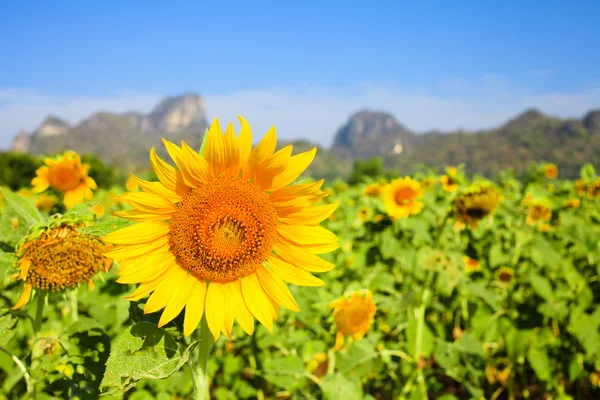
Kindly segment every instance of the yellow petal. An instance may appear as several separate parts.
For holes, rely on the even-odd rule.
[[[159,182],[152,182],[146,181],[132,174],[131,175],[135,180],[137,184],[144,192],[154,194],[165,198],[174,203],[179,202],[181,198],[174,190],[168,189]]]
[[[154,170],[159,180],[164,187],[174,192],[176,191],[176,173],[175,168],[168,164],[158,156],[154,148],[152,148],[150,152],[150,160]]]
[[[282,211],[278,209],[277,213],[280,221],[286,224],[295,225],[316,225],[328,218],[335,210],[340,202],[329,205],[307,207],[303,208],[293,208],[289,209],[289,212]]]
[[[116,281],[123,284],[144,282],[151,281],[159,276],[176,261],[174,256],[168,249],[167,251],[155,252],[150,253],[139,258],[132,262],[121,264],[119,273],[120,277]]]
[[[186,167],[185,161],[183,157],[183,150],[173,143],[163,138],[163,142],[170,156],[177,166],[182,176],[183,181],[186,186],[194,188],[197,187],[198,183],[196,179],[191,175]]]
[[[144,314],[153,313],[165,307],[170,298],[177,290],[173,289],[180,287],[185,280],[188,272],[176,264],[171,264],[174,266],[169,269],[169,274],[164,274],[163,278],[147,301],[144,308]]]
[[[225,135],[223,139],[224,144],[225,158],[225,167],[223,173],[227,176],[234,176],[238,175],[240,167],[239,160],[240,159],[239,148],[238,142],[236,138],[234,128],[232,123],[229,123],[227,127]]]
[[[309,196],[318,193],[324,182],[323,179],[317,182],[306,184],[301,184],[289,186],[276,190],[270,194],[270,200],[275,203],[281,202],[285,202],[304,196]]]
[[[85,178],[85,182],[86,186],[92,189],[97,189],[97,185],[94,179],[88,176],[88,177]]]
[[[274,178],[271,188],[271,190],[276,190],[292,183],[300,176],[313,161],[316,153],[316,147],[311,150],[294,156],[290,158],[287,168],[281,173]]]
[[[315,255],[305,250],[287,242],[279,241],[274,245],[274,249],[281,258],[287,262],[295,266],[311,272],[325,272],[331,270],[335,265],[322,259]]]
[[[187,168],[190,175],[200,183],[208,183],[210,179],[209,166],[205,159],[196,152],[189,146],[184,142],[182,140],[183,155],[185,162]]]
[[[212,332],[215,342],[217,341],[220,336],[220,332],[224,325],[226,309],[224,287],[224,285],[214,282],[209,283],[206,298],[206,303],[205,308],[206,320],[210,330]]]
[[[177,210],[177,207],[170,201],[161,196],[153,194],[138,192],[130,192],[122,195],[117,198],[129,203],[135,208],[140,211],[149,212],[168,212],[172,213]]]
[[[239,280],[229,284],[229,293],[230,299],[229,300],[233,307],[233,310],[235,317],[242,328],[248,335],[252,335],[254,331],[254,317],[248,309],[245,303],[242,294],[241,287],[241,283]]]
[[[114,244],[136,244],[152,242],[168,234],[169,232],[169,223],[150,221],[135,224],[118,230],[107,235],[102,239],[106,242]]]
[[[191,274],[187,274],[185,281],[181,283],[171,296],[168,301],[159,321],[158,327],[161,327],[178,316],[185,306],[192,291],[196,288],[195,283],[198,279]]]
[[[131,245],[127,245],[117,246],[114,250],[109,251],[102,254],[106,256],[115,259],[121,259],[125,258],[138,257],[150,251],[156,250],[164,247],[168,247],[168,235],[160,238],[155,241],[141,244]]]
[[[287,225],[278,225],[277,230],[280,235],[288,240],[298,244],[299,245],[305,245],[336,243],[338,239],[336,235],[327,229],[320,226]]]
[[[245,166],[249,159],[252,148],[252,132],[249,125],[246,120],[242,116],[237,116],[241,124],[241,130],[238,138],[239,148],[239,164],[241,167]]]
[[[285,308],[294,311],[301,311],[293,296],[283,281],[276,276],[272,271],[265,267],[260,266],[256,271],[256,274],[261,285],[265,292],[280,305]]]
[[[232,283],[223,284],[224,294],[224,304],[225,308],[223,324],[222,330],[228,338],[233,338],[233,325],[235,317],[235,308],[233,302],[233,293],[235,290],[235,282],[230,282]]]
[[[194,331],[200,322],[201,319],[204,312],[205,299],[206,295],[206,283],[196,279],[195,285],[190,294],[185,307],[184,330],[184,336],[187,337]]]
[[[155,221],[164,221],[170,218],[172,213],[155,213],[145,212],[133,209],[134,210],[116,211],[112,211],[111,214],[120,218],[128,219],[132,221],[138,222]]]
[[[27,277],[29,269],[31,262],[29,258],[25,255],[19,264],[20,269],[20,273],[18,277],[21,280],[25,280]]]
[[[264,292],[255,274],[251,274],[241,279],[241,288],[244,301],[249,311],[266,327],[269,332],[272,332],[273,328],[272,306],[267,296]]]
[[[243,177],[247,179],[253,178],[255,169],[270,157],[273,153],[276,147],[277,140],[275,127],[273,125],[255,148],[251,152],[247,164],[243,168]]]
[[[299,286],[325,286],[324,282],[303,269],[297,267],[285,261],[276,255],[270,255],[268,261],[269,265],[277,276],[284,281]]]
[[[217,118],[215,118],[212,123],[209,130],[204,152],[204,156],[210,168],[213,177],[218,177],[221,173],[226,165],[226,155],[222,132]]]
[[[274,154],[255,170],[255,183],[266,189],[269,189],[276,175],[280,174],[287,166],[291,156],[293,145],[288,145]]]
[[[10,309],[12,310],[16,310],[24,306],[29,300],[31,296],[32,292],[32,285],[30,284],[26,284],[25,288],[22,294],[16,304]]]

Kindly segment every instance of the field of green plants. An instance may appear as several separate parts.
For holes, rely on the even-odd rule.
[[[506,171],[490,182],[481,177],[465,177],[461,167],[412,175],[412,189],[402,189],[395,178],[359,177],[351,185],[343,181],[324,182],[327,195],[320,204],[340,203],[335,212],[322,225],[338,235],[340,248],[322,257],[336,265],[332,270],[315,274],[326,286],[308,287],[288,285],[301,311],[281,310],[272,333],[257,323],[253,335],[246,335],[236,323],[231,338],[222,336],[214,345],[208,363],[208,392],[211,399],[325,399],[329,400],[392,399],[600,399],[600,181],[591,165],[583,166],[579,180],[566,180],[549,165],[539,165],[519,181]],[[30,172],[17,187],[3,187],[0,212],[0,399],[194,399],[195,383],[191,372],[198,357],[199,342],[206,339],[198,329],[186,339],[183,335],[184,313],[159,329],[160,313],[143,314],[144,298],[133,302],[122,298],[134,291],[135,285],[118,283],[117,263],[99,271],[92,284],[81,284],[74,290],[39,291],[25,306],[14,309],[25,288],[18,265],[24,244],[43,229],[76,220],[78,231],[99,238],[130,223],[111,214],[126,207],[117,196],[126,191],[125,181],[99,183],[92,196],[67,209],[62,192],[51,189],[33,194]],[[372,318],[361,311],[366,333],[353,335],[347,332],[336,347],[337,334],[345,329],[330,303],[353,293],[372,297],[375,313]],[[390,203],[408,204],[397,197],[405,190],[419,206],[394,211]],[[129,180],[130,191],[140,190]],[[94,177],[94,164],[88,172]]]

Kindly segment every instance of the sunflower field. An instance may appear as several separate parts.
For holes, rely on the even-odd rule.
[[[254,148],[249,126],[242,118],[242,131],[236,135],[231,124],[223,133],[215,120],[200,150],[164,141],[165,151],[149,151],[152,170],[116,185],[100,185],[93,177],[94,169],[71,150],[45,159],[35,170],[22,170],[21,188],[0,188],[0,399],[345,399],[600,399],[600,179],[591,165],[583,166],[578,180],[564,180],[554,164],[538,164],[521,180],[506,172],[493,179],[466,176],[461,166],[389,178],[364,176],[356,185],[301,175],[314,157],[314,150],[293,155],[291,145],[276,152],[276,131],[269,131]]]

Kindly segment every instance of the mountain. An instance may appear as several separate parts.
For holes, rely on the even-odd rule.
[[[207,125],[204,101],[199,95],[191,93],[180,96],[164,98],[150,113],[127,112],[122,114],[102,112],[95,113],[74,126],[56,116],[48,116],[39,127],[29,135],[20,132],[13,142],[12,150],[37,154],[53,154],[70,148],[82,154],[94,153],[104,160],[118,165],[127,169],[147,163],[148,149],[155,145],[158,152],[164,154],[163,145],[157,145],[161,136],[173,141],[185,140],[192,147],[199,147]]]
[[[386,158],[401,154],[406,150],[410,150],[420,142],[421,138],[404,127],[389,113],[362,110],[350,116],[348,122],[340,128],[335,134],[331,151],[343,159],[358,159],[379,156]]]
[[[432,167],[440,167],[464,163],[468,173],[480,173],[491,177],[504,169],[512,169],[518,174],[524,173],[532,163],[543,161],[555,163],[564,177],[577,177],[582,164],[589,162],[600,167],[600,111],[592,111],[581,119],[562,119],[551,117],[532,109],[525,112],[497,128],[479,132],[427,133],[422,135],[423,142],[411,151],[396,157],[385,157],[386,165],[399,169],[403,173],[411,173],[419,163]]]

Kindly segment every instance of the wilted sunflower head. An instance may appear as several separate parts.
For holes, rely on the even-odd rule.
[[[163,326],[174,318],[185,308],[184,336],[190,335],[204,316],[215,340],[223,333],[231,338],[234,318],[248,334],[253,334],[255,317],[271,332],[279,306],[296,311],[300,309],[284,282],[306,286],[323,286],[323,282],[310,273],[330,270],[334,265],[317,256],[338,248],[338,239],[332,232],[317,225],[332,214],[338,204],[314,206],[325,194],[321,189],[324,180],[313,183],[291,185],[309,165],[315,156],[316,148],[293,156],[291,144],[276,152],[276,130],[272,127],[256,147],[252,149],[252,133],[246,121],[240,117],[242,130],[236,138],[233,124],[229,124],[224,135],[216,118],[206,135],[203,154],[199,154],[183,142],[180,147],[164,139],[165,147],[177,168],[160,159],[153,148],[150,153],[150,160],[160,182],[150,182],[134,177],[142,192],[131,192],[120,197],[134,209],[114,213],[138,223],[107,235],[104,240],[117,246],[107,255],[121,260],[118,283],[140,283],[135,292],[126,298],[130,300],[138,300],[150,294],[143,311],[150,313],[164,309],[158,325]]]
[[[458,222],[472,227],[476,227],[479,221],[493,214],[501,200],[501,194],[495,189],[489,186],[475,185],[456,198],[454,202],[453,212]]]
[[[359,291],[348,294],[330,303],[328,308],[333,309],[333,315],[337,331],[334,350],[339,350],[343,345],[345,335],[349,335],[355,340],[359,340],[365,335],[374,319],[376,308],[372,300],[372,293],[368,290],[364,289]]]
[[[594,199],[600,197],[600,178],[589,184],[588,191],[588,197]]]
[[[34,289],[44,291],[57,292],[72,289],[85,281],[92,290],[94,285],[91,279],[101,270],[107,271],[113,262],[102,254],[107,249],[104,242],[96,236],[85,234],[77,230],[78,225],[58,221],[40,230],[36,230],[18,246],[16,250],[18,271],[11,277],[25,282],[25,290],[13,309],[19,309],[28,302]]]
[[[548,163],[550,164],[546,164],[543,168],[544,175],[549,179],[556,179],[558,175],[558,169],[556,165],[554,164]]]
[[[69,151],[54,158],[46,158],[44,161],[46,165],[41,167],[36,170],[36,177],[32,179],[33,192],[38,193],[42,192],[49,187],[59,192],[64,192],[64,203],[67,209],[72,207],[77,204],[81,203],[84,199],[88,200],[92,199],[93,195],[91,190],[97,188],[95,181],[88,175],[89,165],[82,163],[78,154],[72,151]]]
[[[382,189],[382,196],[388,215],[392,218],[406,218],[411,215],[420,213],[423,207],[423,203],[417,200],[424,195],[419,182],[408,177],[396,179],[392,181]]]

